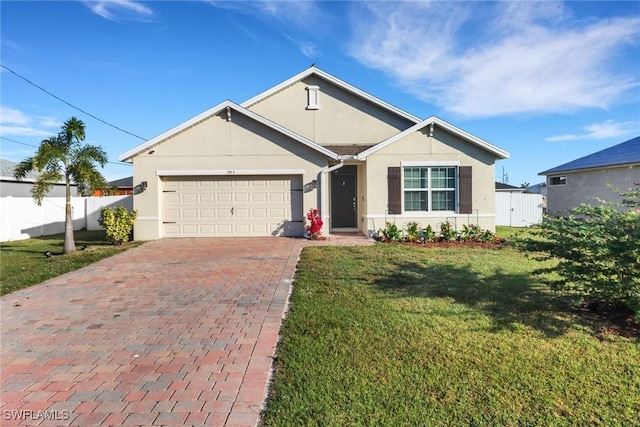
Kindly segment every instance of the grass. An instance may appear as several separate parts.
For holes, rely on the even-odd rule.
[[[570,310],[575,301],[570,296],[552,292],[530,273],[541,264],[512,249],[449,248],[433,249],[381,244],[372,247],[352,248],[330,247],[304,249],[295,279],[290,310],[281,332],[282,338],[277,350],[276,371],[263,423],[268,426],[311,425],[335,426],[424,425],[555,425],[636,425],[640,411],[640,339],[600,333],[598,325]]]
[[[90,231],[82,230],[74,232],[76,245],[78,250],[74,254],[63,255],[64,234],[0,243],[0,296],[19,290],[82,267],[118,253],[138,244],[133,242],[120,246],[113,246],[106,239],[104,231]],[[54,255],[47,259],[43,254],[48,250]],[[82,244],[87,246],[86,250],[79,250]]]

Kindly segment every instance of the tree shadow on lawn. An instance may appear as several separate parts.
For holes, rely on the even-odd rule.
[[[397,264],[395,271],[388,271],[384,277],[377,278],[374,283],[380,290],[398,297],[441,298],[451,299],[453,303],[462,304],[487,315],[492,319],[491,332],[520,329],[523,325],[533,328],[552,338],[562,336],[572,325],[585,322],[570,315],[569,308],[573,302],[568,298],[554,293],[532,277],[529,273],[506,273],[500,269],[486,276],[473,270],[469,265],[464,266],[447,264],[427,265],[411,262]]]

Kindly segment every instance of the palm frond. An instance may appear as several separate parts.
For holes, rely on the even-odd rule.
[[[72,117],[64,123],[62,128],[62,132],[65,136],[67,141],[72,144],[73,144],[74,137],[77,142],[85,140],[85,124],[79,119],[75,117]]]
[[[41,205],[42,201],[49,191],[50,191],[54,184],[58,183],[64,180],[64,178],[59,172],[55,171],[50,171],[46,170],[40,174],[32,187],[31,192],[34,198],[38,205]]]
[[[34,170],[33,157],[28,157],[20,162],[14,169],[14,177],[19,181],[25,178],[28,174],[30,172]]]

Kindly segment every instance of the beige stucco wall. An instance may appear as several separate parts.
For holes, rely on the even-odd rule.
[[[148,186],[145,192],[134,196],[134,208],[139,212],[134,229],[135,240],[150,240],[162,237],[162,183],[157,171],[161,170],[180,171],[202,170],[207,171],[218,170],[239,173],[243,170],[266,170],[303,169],[302,181],[303,185],[317,179],[323,166],[327,166],[327,157],[285,136],[238,113],[232,114],[232,122],[226,121],[226,113],[211,117],[183,131],[133,158],[134,168],[134,186],[146,181]],[[303,201],[303,212],[319,205],[318,190],[304,192]]]
[[[495,230],[495,170],[494,166],[495,156],[481,148],[458,138],[436,126],[433,137],[428,136],[428,128],[421,132],[415,132],[393,143],[367,158],[365,174],[368,188],[366,206],[361,213],[360,229],[363,233],[372,234],[385,227],[386,221],[394,222],[398,227],[404,227],[409,221],[415,221],[425,228],[430,223],[434,228],[446,220],[454,224],[460,229],[463,224],[477,224],[484,229]],[[464,215],[453,213],[418,213],[414,212],[392,215],[387,215],[387,168],[391,166],[401,166],[403,162],[456,162],[460,166],[471,166],[473,179],[472,196],[473,215]]]
[[[360,144],[376,144],[415,124],[406,119],[373,105],[358,96],[348,93],[325,80],[313,75],[278,92],[256,104],[249,107],[250,110],[303,136],[321,145]],[[316,110],[307,110],[307,85],[319,85],[319,100],[320,108]]]
[[[611,184],[622,190],[627,190],[634,187],[634,182],[640,182],[640,165],[615,168],[603,169],[556,174],[547,177],[547,213],[552,216],[560,216],[567,215],[571,209],[583,203],[590,204],[600,204],[599,199],[611,202],[620,202],[621,198],[606,185]],[[549,177],[565,175],[567,180],[565,185],[550,185]]]

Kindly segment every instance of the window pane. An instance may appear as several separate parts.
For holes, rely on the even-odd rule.
[[[445,210],[447,211],[451,211],[455,210],[455,191],[432,191],[432,202],[431,209],[435,211],[441,211]]]
[[[423,191],[405,191],[405,211],[427,211],[427,192]]]
[[[427,188],[427,168],[404,168],[404,189],[415,189],[420,188],[422,189]]]
[[[432,188],[437,189],[455,189],[455,174],[456,168],[432,168],[432,181],[431,179]]]

